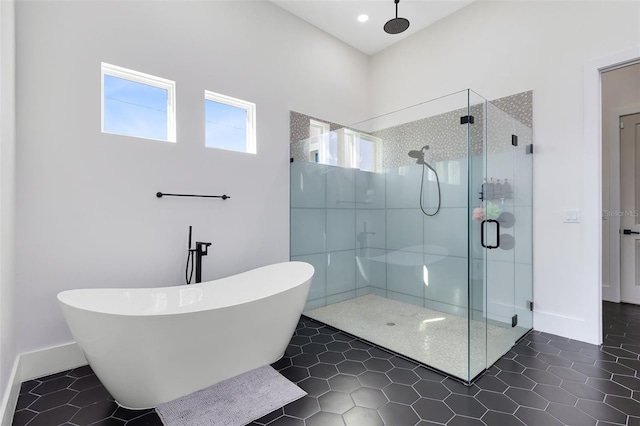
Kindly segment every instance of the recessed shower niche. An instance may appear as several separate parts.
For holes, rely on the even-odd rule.
[[[317,269],[303,314],[384,347],[469,383],[510,349],[532,326],[532,162],[531,91],[490,102],[469,89],[431,101],[348,126],[326,123],[292,111],[291,117],[291,259],[309,262]]]

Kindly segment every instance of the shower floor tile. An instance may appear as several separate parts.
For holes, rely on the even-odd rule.
[[[517,339],[524,334],[524,329],[487,325],[486,334],[484,322],[471,321],[471,331],[465,318],[370,294],[304,312],[306,316],[354,335],[461,379],[467,380],[476,376],[507,353]],[[468,341],[469,331],[471,336],[471,359],[468,365]]]

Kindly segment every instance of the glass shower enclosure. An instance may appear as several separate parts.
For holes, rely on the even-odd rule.
[[[291,148],[291,259],[309,262],[317,269],[303,314],[469,383],[508,351],[532,326],[532,129],[471,90],[463,91],[345,127],[310,121],[309,130],[293,137]]]

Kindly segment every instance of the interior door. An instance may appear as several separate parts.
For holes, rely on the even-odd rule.
[[[620,213],[621,239],[621,278],[620,299],[624,302],[640,304],[640,113],[621,117],[620,146],[620,173],[621,209]]]

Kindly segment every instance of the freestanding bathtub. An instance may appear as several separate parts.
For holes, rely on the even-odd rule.
[[[303,262],[285,262],[259,268],[230,277],[198,284],[158,288],[112,289],[83,289],[64,291],[57,294],[64,316],[73,335],[95,373],[117,402],[125,408],[136,409],[150,408],[207,387],[231,377],[274,362],[281,358],[291,338],[304,307],[314,271],[312,266]]]

